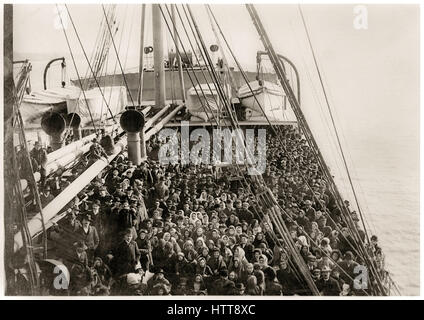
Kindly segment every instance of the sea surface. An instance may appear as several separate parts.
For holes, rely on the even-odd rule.
[[[355,160],[354,164],[356,171],[354,182],[360,196],[362,210],[369,225],[370,234],[376,234],[383,249],[386,259],[386,266],[403,295],[419,295],[420,291],[420,232],[419,187],[419,167],[418,156],[419,145],[411,141],[410,137],[400,135],[390,139],[382,137],[373,137],[371,141],[365,137],[354,139],[352,145],[357,144],[350,151],[351,155]],[[369,145],[364,153],[362,146]],[[393,135],[390,131],[386,135]]]
[[[369,234],[377,235],[385,256],[386,268],[390,273],[403,295],[420,295],[420,215],[419,190],[420,186],[419,155],[419,140],[418,109],[412,111],[407,122],[397,113],[393,116],[389,113],[381,112],[380,118],[376,118],[372,121],[363,116],[368,113],[362,110],[339,112],[339,134],[355,189]],[[321,137],[319,133],[314,135],[320,146],[340,191],[350,201],[352,208],[357,209],[347,176],[343,170],[342,156],[336,154],[334,144],[328,142],[328,136]],[[316,120],[312,119],[310,123],[312,128]],[[350,125],[340,126],[343,121]]]
[[[418,109],[410,105],[401,118],[398,112],[383,112],[383,104],[370,114],[360,108],[356,110],[338,110],[339,128],[344,148],[360,203],[371,234],[376,234],[385,254],[387,267],[403,295],[420,295],[420,251],[419,180],[419,134]],[[347,179],[343,174],[341,159],[334,146],[334,135],[322,129],[322,118],[307,116],[315,136],[343,194],[349,195]],[[42,89],[42,71],[47,61],[33,61],[33,74],[31,81],[33,89]],[[56,87],[60,82],[60,68],[54,65],[49,72],[48,87]],[[351,196],[346,196],[354,203]],[[306,106],[305,113],[309,112]]]

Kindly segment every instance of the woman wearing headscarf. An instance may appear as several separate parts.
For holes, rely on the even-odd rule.
[[[204,231],[204,229],[201,224],[201,220],[197,220],[197,221],[200,225],[201,226],[197,226],[192,233],[191,238],[196,240],[196,244],[198,239],[202,239],[205,240],[206,238]],[[203,247],[203,244],[202,245]]]
[[[264,269],[265,277],[265,290],[264,294],[268,296],[277,296],[282,295],[282,286],[278,281],[276,277],[276,273],[274,269],[270,267],[268,267]]]
[[[239,224],[239,219],[235,214],[231,214],[226,222],[227,227],[229,227],[231,225],[235,226]]]
[[[233,272],[236,274],[238,280],[239,279],[240,279],[242,275],[243,269],[243,265],[239,259],[240,258],[233,258],[230,264],[229,263],[228,269],[230,273]]]
[[[252,231],[252,234],[255,235],[259,232],[263,231],[262,230],[261,226],[260,225],[258,220],[257,219],[253,219],[251,222],[250,227]]]
[[[233,260],[236,259],[238,259],[244,269],[249,262],[246,257],[245,254],[245,250],[238,245],[235,245],[233,249]]]
[[[207,288],[205,284],[204,280],[201,274],[196,274],[193,281],[191,283],[190,281],[189,290],[189,295],[206,295],[207,293]]]
[[[293,291],[297,284],[297,279],[296,281],[295,275],[290,266],[287,259],[281,259],[280,261],[278,270],[276,272],[276,276],[280,284],[282,285],[283,289],[283,294],[286,295],[291,295],[294,293]]]
[[[257,280],[256,276],[252,275],[248,277],[245,291],[246,295],[256,295],[260,296],[263,295],[263,289],[259,286],[257,284]]]
[[[273,258],[273,254],[272,250],[267,247],[266,243],[263,243],[259,244],[259,249],[261,249],[263,255],[264,254],[267,258],[268,262],[270,262]]]
[[[169,277],[175,274],[175,267],[176,255],[172,242],[171,243],[170,241],[165,243],[163,251],[162,256],[159,261],[155,263],[155,266],[159,267],[163,269],[166,277]]]
[[[340,251],[341,250],[335,249],[331,252],[331,253],[330,257],[333,262],[338,264],[338,263],[342,261],[341,256],[342,258],[342,255]]]
[[[259,246],[261,243],[265,243],[267,246],[268,248],[268,244],[263,233],[262,232],[258,232],[255,237],[255,239],[252,244],[253,244],[255,248],[259,248]]]
[[[93,269],[95,269],[99,280],[101,284],[109,288],[113,282],[112,273],[110,269],[103,261],[100,257],[95,257],[93,265]]]
[[[181,252],[176,255],[176,258],[174,262],[174,267],[175,275],[173,281],[174,279],[174,283],[177,283],[179,278],[188,276],[187,272],[189,268],[188,267],[189,263],[185,257],[183,252]]]
[[[203,257],[199,257],[197,261],[198,262],[195,269],[195,273],[198,274],[202,275],[202,276],[204,280],[213,275],[213,273],[210,267],[207,263],[207,260]]]
[[[206,226],[209,225],[209,216],[207,214],[203,214],[202,220],[202,224]]]
[[[310,247],[306,245],[302,245],[300,250],[300,254],[304,260],[305,262],[306,264],[308,260],[308,257],[311,253],[309,248]]]
[[[254,267],[252,263],[247,263],[241,273],[241,275],[239,278],[240,282],[242,282],[245,286],[247,283],[247,279],[252,275],[254,275]]]
[[[284,249],[280,246],[282,245],[275,245],[272,251],[273,251],[273,257],[271,261],[270,262],[271,266],[276,267],[278,267],[280,261],[283,255]]]
[[[182,234],[182,238],[180,239],[184,242],[183,243],[188,240],[192,240],[191,235],[191,233],[188,227],[188,225],[184,225],[182,229],[181,230]]]
[[[324,237],[321,241],[320,245],[320,249],[327,255],[330,255],[332,251],[332,249],[330,245],[330,240],[328,238]]]
[[[194,248],[194,245],[192,240],[188,240],[184,242],[183,249],[182,251],[189,262],[190,262],[196,259],[198,255],[198,254]]]
[[[328,237],[330,241],[330,245],[332,249],[338,249],[339,247],[339,232],[336,230],[332,230],[329,236]]]
[[[201,250],[205,247],[208,248],[206,247],[206,243],[204,239],[205,238],[199,237],[197,239],[196,237],[195,246],[195,250],[199,253],[197,254],[201,254]]]
[[[198,219],[197,214],[197,212],[191,212],[189,218],[189,223],[194,225]]]
[[[227,268],[224,260],[221,254],[220,253],[220,249],[217,247],[215,247],[211,256],[207,262],[208,265],[212,271],[214,275],[218,275],[220,270],[225,269]]]
[[[203,216],[202,212],[198,211],[197,210],[196,215],[197,219],[203,223]]]
[[[203,246],[205,247],[199,248],[198,253],[199,253],[198,260],[201,256],[202,257],[207,261],[209,258],[210,257],[209,252],[209,248],[207,246]]]
[[[210,239],[206,241],[206,246],[208,247],[209,251],[209,253],[211,253],[213,249],[214,249],[216,245],[214,241],[215,240]],[[218,235],[219,237],[219,234]]]
[[[152,256],[153,264],[156,266],[161,265],[164,257],[164,250],[165,244],[166,242],[162,239],[158,239],[155,235],[152,239]]]
[[[203,204],[208,201],[208,195],[206,191],[207,190],[202,190],[200,195],[198,199],[197,197],[197,199],[201,204]]]
[[[258,261],[260,268],[260,270],[263,270],[269,267],[268,264],[268,259],[266,255],[262,254],[261,254]]]
[[[229,247],[228,246],[224,246],[223,249],[223,254],[222,254],[225,264],[228,266],[231,261],[232,261],[233,257],[233,253]]]
[[[265,276],[264,272],[260,269],[260,265],[259,263],[255,263],[254,266],[254,274],[257,280],[257,285],[262,289],[262,293],[265,289]]]

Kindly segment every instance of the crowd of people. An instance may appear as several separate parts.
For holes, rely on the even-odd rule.
[[[233,168],[219,168],[202,164],[176,165],[163,165],[153,157],[136,166],[121,154],[66,207],[67,215],[60,223],[49,229],[50,253],[65,264],[71,273],[67,294],[76,295],[312,295],[284,241],[276,235],[275,225],[264,214],[266,210],[246,186],[250,176],[241,177]],[[321,295],[367,295],[367,290],[354,285],[358,265],[364,263],[360,259],[350,230],[344,222],[311,149],[293,126],[283,126],[277,138],[268,133],[267,148],[267,167],[262,179],[275,196],[284,212],[283,219],[297,248]],[[384,272],[383,255],[376,236],[372,236],[367,247],[377,266]],[[160,144],[155,138],[148,146],[150,153],[159,148]],[[359,222],[356,212],[352,211],[353,221]],[[365,242],[365,233],[361,231],[361,236]]]

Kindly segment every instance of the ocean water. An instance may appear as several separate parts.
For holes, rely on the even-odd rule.
[[[380,245],[385,255],[386,268],[390,273],[403,295],[420,295],[420,218],[419,189],[420,185],[419,170],[419,127],[415,121],[410,122],[408,126],[399,120],[394,131],[392,124],[395,120],[382,115],[378,131],[373,125],[372,121],[362,120],[360,113],[353,115],[348,112],[344,113],[339,113],[339,118],[352,121],[356,125],[355,130],[342,130],[342,144],[358,198],[370,237],[373,233],[378,236]],[[349,188],[348,180],[342,169],[341,156],[335,156],[334,146],[315,135],[338,186],[339,190],[350,202],[355,209],[353,196]]]
[[[371,145],[365,153],[358,147],[350,149],[353,158],[355,156],[356,178],[355,183],[362,197],[361,206],[365,216],[370,226],[371,233],[377,235],[386,257],[386,267],[399,287],[403,295],[420,295],[420,242],[419,191],[419,168],[417,151],[419,147],[411,141],[410,137],[400,135],[394,139],[377,138],[373,141],[367,141],[365,145]]]
[[[361,165],[362,178],[364,187],[369,196],[369,204],[373,213],[369,218],[375,221],[376,231],[379,235],[387,257],[387,267],[391,271],[403,294],[412,295],[419,295],[420,281],[420,226],[419,193],[419,182],[418,145],[413,143],[408,136],[399,136],[399,140],[393,139],[389,145],[384,141],[376,142],[375,154],[380,155],[377,168],[371,168],[365,163]],[[386,157],[387,150],[396,150],[392,157]]]

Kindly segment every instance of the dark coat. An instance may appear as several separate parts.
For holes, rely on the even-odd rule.
[[[298,282],[295,277],[294,273],[292,271],[288,266],[285,270],[281,269],[277,270],[276,275],[277,273],[277,278],[282,286],[283,292],[283,294],[287,295],[291,295],[293,294],[295,289],[298,284]]]
[[[228,292],[228,289],[226,288],[233,287],[235,286],[234,282],[226,278],[220,277],[220,278],[216,280],[213,282],[210,294],[215,295],[227,295],[232,294],[232,292]]]
[[[132,240],[129,244],[125,241],[121,241],[116,248],[113,253],[114,253],[113,263],[115,271],[118,275],[129,273],[135,271],[135,266],[139,260],[140,256],[139,250],[136,242]]]
[[[282,287],[278,282],[272,281],[267,281],[266,284],[265,295],[273,296],[277,296],[282,295]]]
[[[218,259],[212,257],[208,259],[207,264],[211,269],[214,274],[216,274],[220,271],[218,270],[225,269],[226,267],[226,265],[222,256],[219,256]]]
[[[354,261],[353,260],[349,266],[346,260],[339,262],[339,268],[343,269],[346,272],[341,271],[340,274],[340,278],[346,283],[352,283],[352,279],[353,279],[359,274],[355,274],[354,270],[358,265],[359,264]]]
[[[254,246],[252,244],[248,243],[245,245],[241,244],[239,245],[245,252],[245,256],[248,261],[251,261],[253,257]]]
[[[249,225],[254,218],[254,216],[253,212],[248,209],[241,209],[238,213],[238,217],[240,221],[246,221]]]
[[[327,281],[322,278],[319,279],[316,283],[316,285],[318,289],[323,296],[338,296],[341,290],[338,281],[330,277]]]
[[[84,241],[88,248],[89,249],[95,250],[99,244],[99,238],[97,230],[94,226],[89,226],[88,232],[85,232],[82,226],[76,230],[76,233],[79,239],[80,240]]]

